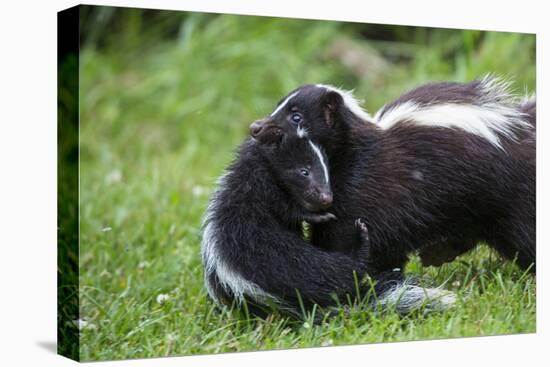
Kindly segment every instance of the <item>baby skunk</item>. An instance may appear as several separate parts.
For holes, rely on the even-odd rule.
[[[265,144],[254,140],[246,140],[239,149],[238,156],[221,179],[217,191],[212,195],[203,224],[202,254],[206,286],[210,297],[219,304],[229,305],[235,301],[240,306],[244,300],[251,313],[264,316],[272,304],[294,315],[300,315],[300,303],[309,308],[313,304],[328,306],[346,301],[345,294],[356,295],[356,277],[361,280],[370,269],[368,233],[361,221],[354,221],[352,236],[355,249],[344,252],[330,252],[306,242],[303,237],[302,222],[321,223],[333,220],[334,216],[324,210],[333,203],[327,159],[322,150],[305,136],[305,132],[298,130],[298,134],[272,135]],[[439,309],[454,302],[454,294],[438,289],[424,289],[403,279],[400,272],[387,272],[376,277],[374,291],[380,304],[394,304],[399,312],[407,312],[425,303],[429,298],[434,300],[427,306]],[[365,296],[372,289],[371,284],[362,284]]]
[[[280,102],[276,113],[251,125],[250,132],[254,138],[264,142],[276,135],[287,134],[297,129],[307,132],[306,136],[323,147],[329,157],[334,203],[331,211],[339,220],[312,225],[312,244],[328,250],[345,250],[353,246],[355,235],[354,218],[364,218],[371,238],[371,255],[381,269],[402,268],[410,252],[418,250],[425,264],[439,265],[472,248],[482,240],[507,258],[516,259],[520,268],[535,271],[535,119],[536,106],[534,98],[520,102],[507,91],[507,85],[491,77],[468,83],[433,83],[410,91],[382,108],[373,118],[361,108],[351,93],[327,85],[304,85],[293,91]]]

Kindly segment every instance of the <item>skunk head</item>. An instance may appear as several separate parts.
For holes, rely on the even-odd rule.
[[[258,142],[262,147],[273,173],[277,180],[286,192],[301,206],[310,212],[319,212],[331,206],[333,198],[330,181],[327,157],[321,148],[306,137],[305,131],[298,129],[300,133],[292,132],[288,134],[275,135],[265,142]]]
[[[254,122],[250,126],[250,133],[253,138],[261,142],[271,142],[279,140],[284,135],[294,134],[308,138],[319,143],[323,146],[329,148],[334,146],[339,142],[346,140],[341,138],[348,131],[350,123],[362,123],[373,119],[363,110],[350,92],[341,90],[331,86],[323,85],[303,85],[282,98],[273,112],[267,117]]]

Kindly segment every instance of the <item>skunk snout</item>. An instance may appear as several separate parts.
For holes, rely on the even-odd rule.
[[[252,138],[261,143],[271,143],[279,141],[282,137],[283,133],[280,127],[276,123],[276,122],[268,117],[263,119],[258,120],[252,123],[249,128],[250,134]]]
[[[331,191],[321,190],[315,188],[310,191],[308,191],[306,195],[301,197],[300,201],[302,206],[311,212],[321,212],[329,208],[333,203],[333,195]]]
[[[260,134],[263,128],[263,127],[260,122],[263,120],[259,120],[252,123],[249,128],[251,137],[255,137]]]
[[[321,206],[322,209],[325,209],[331,206],[333,202],[333,196],[332,192],[321,192],[319,196],[319,202]]]
[[[264,119],[257,120],[250,125],[249,130],[250,131],[250,135],[255,138],[259,136],[261,134],[269,120],[269,119],[264,118]]]

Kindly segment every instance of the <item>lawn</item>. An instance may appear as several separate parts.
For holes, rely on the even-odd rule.
[[[278,99],[303,82],[322,82],[353,90],[371,113],[407,89],[431,80],[467,81],[490,72],[511,77],[518,92],[535,91],[534,36],[504,33],[347,25],[331,22],[193,14],[183,17],[177,34],[163,38],[144,26],[144,14],[125,11],[123,31],[111,36],[105,45],[91,42],[82,48],[80,58],[80,117],[81,137],[80,160],[80,318],[88,323],[81,329],[81,359],[99,360],[228,352],[535,332],[536,288],[534,276],[522,273],[513,263],[503,260],[484,246],[440,268],[423,267],[414,255],[406,270],[422,278],[425,285],[442,285],[458,293],[457,307],[441,314],[399,316],[394,312],[375,312],[359,305],[316,324],[273,315],[266,319],[248,318],[232,310],[218,311],[206,295],[200,256],[200,223],[216,180],[234,156],[235,147],[247,136],[249,123],[271,112]]]

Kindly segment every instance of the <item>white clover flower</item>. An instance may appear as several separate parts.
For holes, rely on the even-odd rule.
[[[105,183],[110,184],[117,183],[121,181],[122,179],[122,174],[120,170],[116,169],[112,171],[106,176],[105,177]]]
[[[207,192],[206,188],[201,186],[194,186],[192,189],[192,195],[196,197],[199,197],[203,195]]]
[[[145,260],[146,261],[142,261],[138,264],[138,268],[140,269],[143,269],[148,267],[150,266],[150,262]]]
[[[169,300],[170,296],[167,294],[158,294],[156,298],[157,303],[161,305],[165,303],[165,302]]]
[[[72,322],[73,326],[74,326],[80,330],[80,331],[85,330],[93,330],[97,329],[96,325],[87,321],[82,319],[77,319],[79,320],[73,320]]]
[[[170,342],[172,342],[176,340],[177,338],[178,337],[174,334],[171,334],[171,333],[167,335],[167,340]]]

